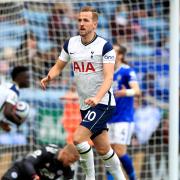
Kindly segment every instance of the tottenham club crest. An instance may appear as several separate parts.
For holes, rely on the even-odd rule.
[[[93,59],[93,57],[94,51],[91,51],[91,59]]]

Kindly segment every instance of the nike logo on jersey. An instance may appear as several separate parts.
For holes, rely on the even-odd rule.
[[[70,54],[76,54],[74,52],[70,52]]]
[[[95,69],[92,63],[90,62],[85,63],[87,62],[73,62],[73,70],[76,72],[87,72],[92,71],[90,72],[95,72]]]

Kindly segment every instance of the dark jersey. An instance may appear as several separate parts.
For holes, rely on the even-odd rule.
[[[73,178],[73,171],[72,171],[70,166],[64,167],[62,163],[63,162],[58,161],[57,159],[57,155],[59,148],[55,145],[49,145],[39,149],[38,149],[33,152],[29,154],[21,160],[14,163],[14,164],[4,176],[5,177],[9,177],[5,179],[12,180],[14,179],[19,180],[32,180],[32,176],[35,174],[39,175],[40,179],[43,180],[54,180],[58,178],[59,177],[63,176],[65,180],[69,180]],[[10,176],[15,174],[16,173],[17,178],[9,178]],[[13,172],[11,170],[12,168]]]

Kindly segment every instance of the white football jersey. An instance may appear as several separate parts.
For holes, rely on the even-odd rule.
[[[103,71],[103,63],[115,63],[115,52],[113,49],[112,45],[107,41],[101,37],[97,36],[88,44],[84,45],[81,40],[81,36],[75,36],[66,41],[59,57],[59,59],[66,62],[71,61],[74,73],[75,79],[75,81],[77,85],[77,89],[80,100],[80,106],[82,110],[85,110],[91,106],[85,104],[84,101],[87,98],[95,96],[100,88],[104,80]],[[105,95],[100,102],[102,104],[114,106],[115,102],[114,97],[112,92],[112,88],[110,88],[108,92]]]
[[[4,103],[7,102],[13,105],[16,105],[17,102],[19,97],[19,88],[16,84],[10,83],[4,83],[0,85],[0,95],[1,93],[0,98],[0,118],[3,118],[4,117],[2,112]]]

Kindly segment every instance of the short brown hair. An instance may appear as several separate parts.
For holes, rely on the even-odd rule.
[[[120,54],[126,55],[127,50],[125,46],[119,45],[119,53],[122,53]]]
[[[80,12],[92,12],[93,19],[94,21],[98,21],[98,13],[96,9],[90,6],[85,6],[81,8]]]

